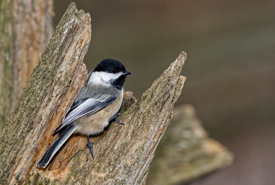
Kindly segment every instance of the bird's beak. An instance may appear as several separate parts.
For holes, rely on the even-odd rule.
[[[126,71],[122,74],[127,75],[129,75],[133,73],[129,71]]]

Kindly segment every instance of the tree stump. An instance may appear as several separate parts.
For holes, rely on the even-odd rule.
[[[92,138],[94,145],[94,160],[86,146],[86,136],[74,135],[57,154],[46,169],[37,168],[36,164],[56,137],[52,135],[54,130],[58,127],[81,87],[83,86],[88,76],[86,67],[83,63],[83,59],[87,51],[91,36],[91,19],[89,14],[77,9],[74,3],[71,3],[57,27],[38,64],[34,70],[1,135],[0,152],[0,184],[129,184],[144,184],[156,149],[172,117],[174,105],[181,93],[185,80],[180,74],[187,56],[185,52],[181,52],[174,62],[167,68],[159,78],[155,80],[151,87],[143,93],[141,97],[137,100],[133,97],[131,92],[126,92],[122,109],[121,121],[126,125],[111,124],[103,134]]]

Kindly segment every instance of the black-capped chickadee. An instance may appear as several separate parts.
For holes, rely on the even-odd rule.
[[[58,137],[41,158],[37,164],[38,167],[45,168],[49,163],[56,153],[73,133],[78,133],[86,135],[88,142],[87,146],[90,150],[92,156],[93,158],[93,143],[89,141],[89,136],[103,132],[104,128],[112,121],[122,124],[118,119],[119,114],[118,112],[121,106],[123,98],[123,89],[122,87],[125,81],[127,75],[132,73],[126,70],[123,64],[116,60],[112,59],[106,59],[100,62],[95,69],[91,73],[85,85],[79,92],[75,100],[67,112],[67,113],[60,126],[55,130],[54,134],[59,133]]]

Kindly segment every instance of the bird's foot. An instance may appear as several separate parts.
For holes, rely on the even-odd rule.
[[[122,113],[117,113],[109,119],[109,122],[115,121],[116,122],[119,124],[124,125],[124,123],[120,122],[118,118],[121,114]]]
[[[94,159],[93,150],[93,143],[89,140],[89,136],[87,134],[87,142],[88,142],[86,146],[88,147],[86,148],[89,148],[91,154],[93,159]]]

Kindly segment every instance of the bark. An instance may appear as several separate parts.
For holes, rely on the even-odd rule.
[[[21,0],[2,0],[0,7],[0,24],[2,28],[0,32],[0,107],[0,130],[7,120],[21,94],[24,87],[25,87],[33,69],[37,64],[43,51],[51,36],[53,31],[52,24],[52,17],[53,13],[52,8],[53,0],[33,0],[29,1]]]
[[[46,128],[55,128],[60,122],[66,111],[64,107],[68,108],[77,92],[86,79],[87,75],[86,67],[82,62],[84,56],[87,50],[90,41],[91,33],[90,16],[82,11],[77,11],[73,4],[68,10],[62,19],[54,34],[45,50],[39,63],[35,68],[11,116],[2,133],[0,146],[1,150],[0,157],[0,184],[11,184],[23,182],[27,178],[35,164],[37,159],[43,150],[43,146],[47,145],[52,139],[50,129]]]
[[[233,154],[230,152],[218,142],[208,137],[199,119],[197,118],[195,110],[191,105],[184,105],[176,108],[174,112],[174,116],[171,123],[159,145],[156,151],[156,153],[149,172],[147,184],[154,185],[165,185],[185,183],[189,182],[199,177],[219,169],[229,166],[233,161]]]

